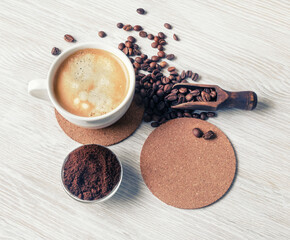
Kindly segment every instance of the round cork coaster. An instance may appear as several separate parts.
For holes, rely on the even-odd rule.
[[[101,129],[88,129],[77,126],[73,124],[68,121],[56,110],[55,111],[56,118],[60,126],[65,133],[72,139],[82,144],[97,144],[107,146],[115,144],[125,139],[131,135],[139,126],[142,121],[144,110],[144,106],[137,105],[135,101],[133,101],[127,112],[121,119],[114,124],[108,127]]]
[[[224,133],[214,125],[202,120],[186,118],[175,119],[163,124],[152,132],[147,139],[142,148],[140,164],[142,176],[147,186],[154,195],[162,201],[169,205],[179,208],[188,209],[192,209],[204,207],[213,203],[222,197],[227,191],[231,185],[235,176],[236,168],[236,159],[234,150],[230,142]],[[192,132],[193,128],[200,128],[204,133],[211,130],[216,134],[216,138],[209,140],[195,137]]]

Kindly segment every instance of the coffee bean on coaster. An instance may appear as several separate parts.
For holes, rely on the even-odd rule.
[[[188,209],[193,209],[207,206],[215,202],[223,196],[229,189],[233,181],[236,170],[236,159],[234,150],[230,142],[224,133],[214,125],[202,120],[188,118],[173,119],[154,130],[147,139],[142,148],[140,164],[142,176],[147,186],[154,195],[162,201],[169,205],[179,208]],[[202,132],[206,133],[210,131],[214,132],[215,138],[208,140],[196,137],[193,133],[193,129],[198,129]]]
[[[94,203],[106,200],[112,196],[117,190],[120,185],[122,177],[122,168],[121,164],[114,153],[107,148],[96,144],[92,144],[90,145],[85,145],[78,148],[71,152],[65,159],[62,169],[62,180],[65,191],[73,198],[80,201]]]
[[[114,124],[108,127],[101,129],[88,129],[77,126],[73,124],[68,121],[63,117],[55,110],[56,118],[60,126],[65,133],[72,139],[80,143],[85,144],[98,144],[106,146],[112,145],[117,143],[125,139],[131,135],[139,126],[142,121],[144,111],[144,107],[137,104],[134,99],[131,105],[126,114],[118,121]]]

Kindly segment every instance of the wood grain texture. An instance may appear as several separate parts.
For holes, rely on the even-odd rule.
[[[108,1],[90,0],[86,1],[66,0],[59,1],[1,0],[0,5],[0,34],[1,38],[0,57],[0,120],[0,157],[0,239],[193,239],[290,239],[290,141],[290,102],[290,68],[290,2],[286,0],[277,1],[239,0],[209,1],[180,1],[112,0]],[[65,135],[57,124],[52,106],[48,103],[38,101],[27,95],[27,83],[33,78],[45,78],[49,67],[55,57],[50,54],[51,47],[57,46],[63,50],[72,45],[63,40],[63,34],[72,34],[78,42],[93,41],[102,41],[116,46],[127,37],[127,33],[116,28],[116,22],[140,24],[149,32],[156,33],[161,30],[169,35],[176,33],[181,40],[177,43],[169,36],[166,53],[175,53],[178,58],[171,63],[181,70],[191,69],[203,76],[199,83],[216,84],[230,91],[254,90],[259,96],[258,108],[252,112],[237,110],[219,111],[219,117],[209,120],[225,132],[234,145],[238,161],[238,173],[231,191],[224,198],[213,205],[199,210],[182,210],[167,206],[153,196],[146,187],[140,175],[139,160],[142,145],[152,129],[148,124],[144,124],[127,140],[111,147],[124,164],[124,180],[117,194],[108,202],[98,205],[83,205],[69,198],[61,188],[60,171],[63,160],[67,153],[79,145]],[[138,38],[138,42],[149,55],[155,52],[149,45],[149,40]],[[138,7],[144,7],[149,13],[143,16],[136,13]],[[101,39],[96,35],[99,30],[105,31],[108,37]],[[162,26],[167,21],[174,26],[171,32]]]

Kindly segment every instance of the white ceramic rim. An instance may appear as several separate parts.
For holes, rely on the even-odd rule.
[[[85,144],[87,145],[82,145],[76,148],[69,153],[64,160],[61,170],[61,179],[62,185],[65,191],[69,196],[75,200],[79,201],[79,202],[92,204],[93,203],[98,203],[103,202],[107,200],[113,196],[116,193],[120,186],[123,178],[123,167],[121,162],[115,154],[115,153],[108,148],[104,146],[96,144]],[[94,200],[84,200],[79,198],[70,192],[68,188],[67,190],[65,183],[64,185],[64,167],[68,159],[68,156],[74,151],[84,146],[88,146],[90,145],[96,145],[107,149],[108,150],[115,156],[119,163],[121,168],[120,177],[118,184],[113,188],[109,194],[102,198]]]
[[[51,101],[58,111],[67,117],[78,120],[90,122],[107,118],[114,114],[124,107],[131,99],[134,94],[135,90],[135,73],[132,64],[127,56],[123,52],[118,49],[106,44],[97,42],[85,42],[87,43],[78,44],[62,52],[60,56],[53,62],[49,70],[47,78],[48,79],[47,84],[48,94]],[[55,97],[53,87],[53,83],[55,74],[58,68],[63,61],[70,55],[77,51],[83,49],[87,48],[101,49],[109,52],[113,54],[121,60],[124,64],[128,72],[129,84],[127,95],[121,103],[121,104],[111,111],[103,115],[95,117],[84,117],[72,114],[63,108],[58,102]]]

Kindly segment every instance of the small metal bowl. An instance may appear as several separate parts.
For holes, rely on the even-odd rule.
[[[103,202],[107,200],[113,196],[117,191],[119,188],[120,187],[123,176],[123,168],[122,164],[115,154],[109,149],[101,145],[93,144],[86,144],[88,145],[83,145],[77,148],[70,152],[64,160],[61,171],[61,177],[62,185],[66,193],[73,199],[83,203],[88,203],[90,204]],[[121,168],[120,177],[119,181],[109,194],[104,197],[98,199],[92,200],[84,200],[79,198],[70,192],[70,191],[66,186],[64,183],[64,167],[67,161],[70,154],[74,151],[84,146],[89,146],[92,145],[96,145],[105,148],[111,152],[115,156],[119,163]]]

